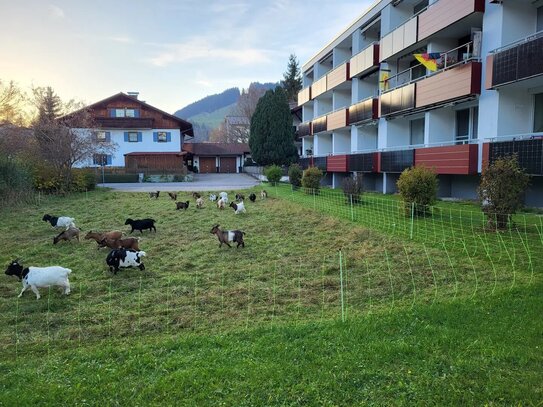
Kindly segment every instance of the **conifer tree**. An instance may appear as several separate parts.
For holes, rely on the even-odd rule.
[[[283,80],[280,82],[287,95],[288,102],[297,102],[297,97],[298,93],[302,88],[302,80],[300,68],[296,57],[293,53],[289,56],[289,60],[286,71],[283,75]]]

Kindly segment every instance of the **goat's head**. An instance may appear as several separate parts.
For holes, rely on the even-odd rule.
[[[125,225],[129,225],[133,223],[134,222],[133,219],[129,218],[127,220],[126,218]]]
[[[42,221],[48,221],[52,218],[51,215],[47,214],[45,214],[42,219]]]
[[[19,259],[15,259],[17,260],[14,260],[10,263],[5,271],[5,274],[9,276],[17,276],[21,281],[23,270],[23,266],[19,264]]]
[[[216,234],[220,232],[219,226],[218,224],[213,226],[210,232],[212,234]]]

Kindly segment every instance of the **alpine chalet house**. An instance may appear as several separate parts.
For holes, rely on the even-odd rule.
[[[90,111],[98,129],[95,136],[100,141],[116,143],[116,149],[112,154],[104,155],[96,155],[90,165],[95,166],[104,165],[108,167],[124,167],[127,172],[145,172],[145,170],[160,171],[172,171],[183,170],[184,162],[182,148],[185,137],[193,137],[193,131],[192,124],[146,103],[138,99],[138,93],[130,92],[126,94],[121,92],[91,105],[87,107]]]
[[[303,88],[298,95],[298,103],[302,110],[302,122],[297,129],[303,142],[301,163],[304,168],[312,164],[327,172],[326,183],[339,187],[343,178],[353,173],[363,173],[367,189],[388,193],[396,192],[396,182],[403,169],[424,164],[438,173],[441,197],[475,198],[482,166],[502,156],[517,153],[520,164],[532,178],[525,202],[528,206],[543,206],[543,0],[378,0],[302,66]]]

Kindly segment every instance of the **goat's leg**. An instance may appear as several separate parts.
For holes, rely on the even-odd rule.
[[[37,287],[35,285],[31,285],[30,287],[32,291],[36,294],[36,299],[39,300],[40,298],[41,297]]]
[[[68,278],[67,278],[64,285],[64,293],[65,295],[69,295],[71,291],[70,288],[70,284]]]
[[[23,285],[23,287],[19,295],[18,294],[18,298],[21,298],[23,294],[29,286],[27,285]]]

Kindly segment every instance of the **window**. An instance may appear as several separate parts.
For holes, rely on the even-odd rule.
[[[536,132],[543,132],[543,93],[540,93],[535,95],[534,114],[534,126],[533,131]]]
[[[158,132],[157,135],[157,141],[160,142],[167,142],[167,133],[165,132]]]
[[[543,31],[543,6],[541,6],[537,8],[536,31],[536,32]]]
[[[139,117],[139,113],[138,109],[130,108],[115,108],[111,110],[111,116],[120,118],[125,117],[131,117],[129,118]]]
[[[138,133],[136,132],[128,132],[128,142],[138,142]]]
[[[410,145],[420,145],[424,144],[424,135],[425,119],[421,118],[410,121]]]
[[[136,109],[125,109],[125,117],[136,117]]]
[[[102,142],[106,142],[107,140],[107,136],[105,131],[99,131],[97,132],[96,133],[96,137],[97,141]]]
[[[412,68],[411,80],[417,79],[421,77],[425,76],[427,71],[425,66],[424,66],[417,60],[411,61],[410,68]]]
[[[478,106],[472,108],[464,109],[456,111],[456,130],[455,139],[459,145],[460,144],[467,143],[469,140],[476,139],[478,134]]]
[[[424,0],[414,6],[414,10],[413,11],[414,15],[419,13],[428,6],[429,2],[428,0]]]
[[[112,157],[111,155],[101,154],[95,154],[93,157],[93,164],[96,165],[103,166],[107,165],[111,165],[112,161]]]

